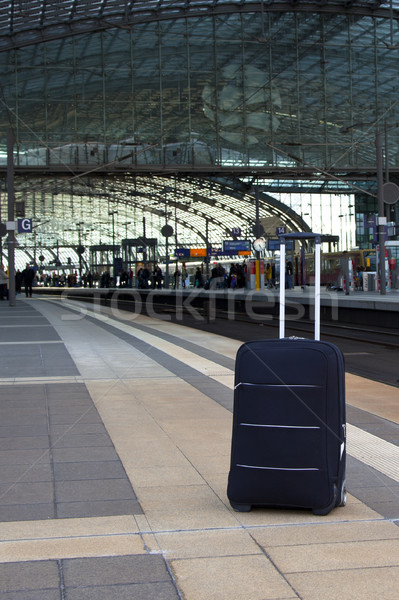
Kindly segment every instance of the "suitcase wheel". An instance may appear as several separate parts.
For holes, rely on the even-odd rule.
[[[341,496],[340,503],[337,505],[342,507],[346,506],[347,500],[347,493],[346,489],[345,482],[343,482],[341,490]]]
[[[252,508],[252,505],[250,504],[242,504],[229,501],[233,509],[237,512],[250,512]]]

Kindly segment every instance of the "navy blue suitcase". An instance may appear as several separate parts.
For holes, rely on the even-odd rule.
[[[238,511],[249,511],[254,506],[263,506],[312,509],[315,514],[326,515],[336,506],[344,505],[346,501],[345,480],[346,436],[345,405],[345,373],[342,353],[335,345],[318,340],[284,338],[280,339],[247,342],[240,347],[236,357],[231,461],[227,492],[231,506]]]
[[[297,507],[312,509],[315,514],[328,514],[333,507],[345,504],[345,395],[343,358],[338,348],[325,342],[301,339],[280,339],[248,342],[239,348],[236,360],[231,464],[227,492],[232,507],[239,511],[248,511],[254,506]]]

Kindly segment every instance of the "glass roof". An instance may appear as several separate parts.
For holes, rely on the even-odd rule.
[[[210,223],[208,238],[211,245],[220,244],[222,239],[230,239],[232,229],[239,227],[244,236],[253,237],[252,227],[255,220],[255,190],[235,189],[233,183],[228,181],[214,181],[187,176],[168,178],[157,176],[137,176],[126,175],[110,177],[87,176],[72,180],[66,176],[53,179],[41,177],[24,181],[18,178],[16,192],[18,197],[25,198],[24,209],[26,216],[35,215],[35,239],[45,247],[54,247],[57,243],[69,245],[73,239],[77,244],[79,229],[89,245],[111,243],[113,227],[118,244],[123,238],[158,237],[160,245],[165,242],[159,232],[165,224],[171,224],[175,230],[173,244],[187,246],[205,242],[205,221]],[[307,226],[298,214],[265,192],[260,192],[260,219],[266,221],[272,217],[289,230],[300,228],[306,230]],[[274,220],[273,230],[267,231],[267,235],[275,235]]]
[[[307,10],[348,12],[353,11],[365,14],[378,14],[381,9],[396,11],[399,7],[399,0],[391,0],[387,3],[376,0],[331,0],[324,3],[301,0],[297,2],[286,3],[281,0],[234,0],[55,0],[51,2],[44,0],[0,0],[0,50],[8,49],[55,38],[116,27],[123,28],[137,23],[184,16],[206,15],[253,10],[261,5],[261,10],[281,10],[286,4],[287,10]]]
[[[259,165],[271,193],[261,195],[260,218],[272,236],[278,223],[290,229],[307,229],[300,216],[272,197],[273,191],[287,187],[309,190],[317,184],[326,191],[361,192],[355,167],[351,179],[359,187],[348,185],[352,164],[375,168],[374,131],[378,114],[370,104],[377,87],[383,115],[396,104],[397,45],[389,44],[389,15],[395,16],[395,35],[399,0],[389,2],[337,0],[325,3],[240,0],[53,0],[0,0],[0,52],[19,55],[15,72],[11,66],[3,82],[4,98],[18,101],[18,112],[10,101],[1,124],[8,124],[9,113],[19,117],[18,167],[31,167],[29,176],[20,171],[16,184],[17,201],[25,199],[25,215],[35,218],[35,246],[77,245],[81,237],[85,246],[144,235],[164,241],[159,232],[166,222],[173,225],[175,246],[204,242],[206,220],[210,221],[209,241],[216,245],[238,227],[251,239],[255,213],[255,196],[246,177],[252,166]],[[260,113],[259,91],[246,86],[243,98],[248,108],[237,116],[233,93],[238,87],[235,39],[241,52],[240,35],[245,35],[247,65],[240,71],[242,88],[249,77],[260,77],[255,63],[262,55],[274,79],[270,87],[261,79],[259,89],[267,86],[269,96],[261,95],[268,110]],[[312,11],[372,16],[385,15],[383,36],[370,18],[358,20],[350,33],[343,20],[326,20],[322,47]],[[243,113],[247,119],[248,141],[260,153],[251,161],[235,140]],[[251,17],[250,11],[276,11],[271,40],[259,36],[260,20]],[[220,87],[211,87],[218,77],[202,67],[216,43]],[[166,160],[169,151],[173,161],[168,178],[150,173],[159,156]],[[327,182],[326,169],[319,169],[322,143],[326,137],[331,154],[321,158],[338,173]],[[399,154],[396,111],[389,142],[393,162]],[[211,151],[213,164],[231,169],[225,179],[207,176]],[[227,16],[219,23],[220,37],[214,39],[208,16],[215,14]],[[162,153],[150,135],[160,130],[160,90],[162,90]],[[282,172],[286,166],[294,172],[281,176],[263,167],[277,158]],[[274,115],[265,122],[277,139],[257,125],[269,112],[269,99]],[[296,29],[287,11],[306,13]],[[348,42],[353,46],[352,62],[353,82],[348,76]],[[96,168],[103,165],[120,173],[97,176]],[[161,70],[159,66],[160,55],[153,41],[164,38]],[[176,158],[192,152],[186,164],[179,170]],[[226,18],[238,12],[247,13],[242,21]],[[130,81],[129,60],[134,53],[134,77]],[[188,50],[190,54],[190,76],[185,72]],[[80,177],[69,166],[80,162]],[[151,27],[152,21],[163,21],[159,30]],[[133,120],[130,98],[135,102],[136,116]],[[184,120],[184,138],[176,136]],[[32,145],[32,130],[38,138],[37,148]],[[189,174],[192,165],[198,168],[196,177]],[[3,144],[0,165],[6,164]],[[245,179],[239,180],[240,160]],[[215,141],[223,148],[218,156]],[[56,175],[62,164],[65,175]],[[107,31],[96,38],[90,33]],[[320,97],[324,100],[325,112],[321,108]],[[193,43],[184,46],[190,35]],[[290,101],[298,98],[298,108]]]

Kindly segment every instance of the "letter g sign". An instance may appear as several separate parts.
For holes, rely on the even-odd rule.
[[[26,218],[21,218],[23,219],[18,219],[18,233],[32,233],[33,226],[32,225],[32,219]]]

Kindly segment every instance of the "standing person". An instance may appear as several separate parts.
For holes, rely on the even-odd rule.
[[[240,288],[244,288],[246,283],[246,277],[244,267],[244,265],[238,263],[236,267],[237,273],[237,287]]]
[[[149,268],[145,265],[144,265],[142,273],[142,285],[143,289],[148,289],[149,285],[149,282],[151,274]]]
[[[266,268],[266,275],[267,287],[273,287],[272,280],[272,268],[270,264],[271,263],[267,263]]]
[[[231,264],[228,277],[227,283],[227,287],[233,289],[237,288],[237,278],[238,274],[237,269],[237,265],[235,264]]]
[[[25,268],[22,272],[22,279],[24,284],[25,292],[26,297],[32,297],[32,289],[33,283],[35,276],[35,272],[33,268],[27,263]]]
[[[174,289],[176,289],[180,288],[181,273],[177,265],[176,264],[176,269],[173,275],[174,281]]]
[[[194,282],[194,287],[201,288],[203,287],[203,278],[200,267],[197,267],[197,269],[195,273]]]
[[[22,283],[22,274],[20,270],[21,269],[17,269],[15,276],[15,292],[18,293],[16,294],[21,293]],[[45,280],[45,285],[47,285],[46,281]]]
[[[182,287],[184,288],[189,287],[189,277],[188,272],[186,268],[183,268],[182,273]]]
[[[287,260],[286,261],[286,287],[287,289],[291,289],[293,288],[292,281],[293,269],[292,262]]]
[[[155,273],[155,284],[158,289],[160,289],[162,288],[162,284],[163,274],[161,269],[159,265],[158,264],[155,268],[154,275]]]
[[[0,299],[1,301],[5,299],[7,299],[7,289],[8,277],[4,267],[3,263],[1,263],[0,268]]]

